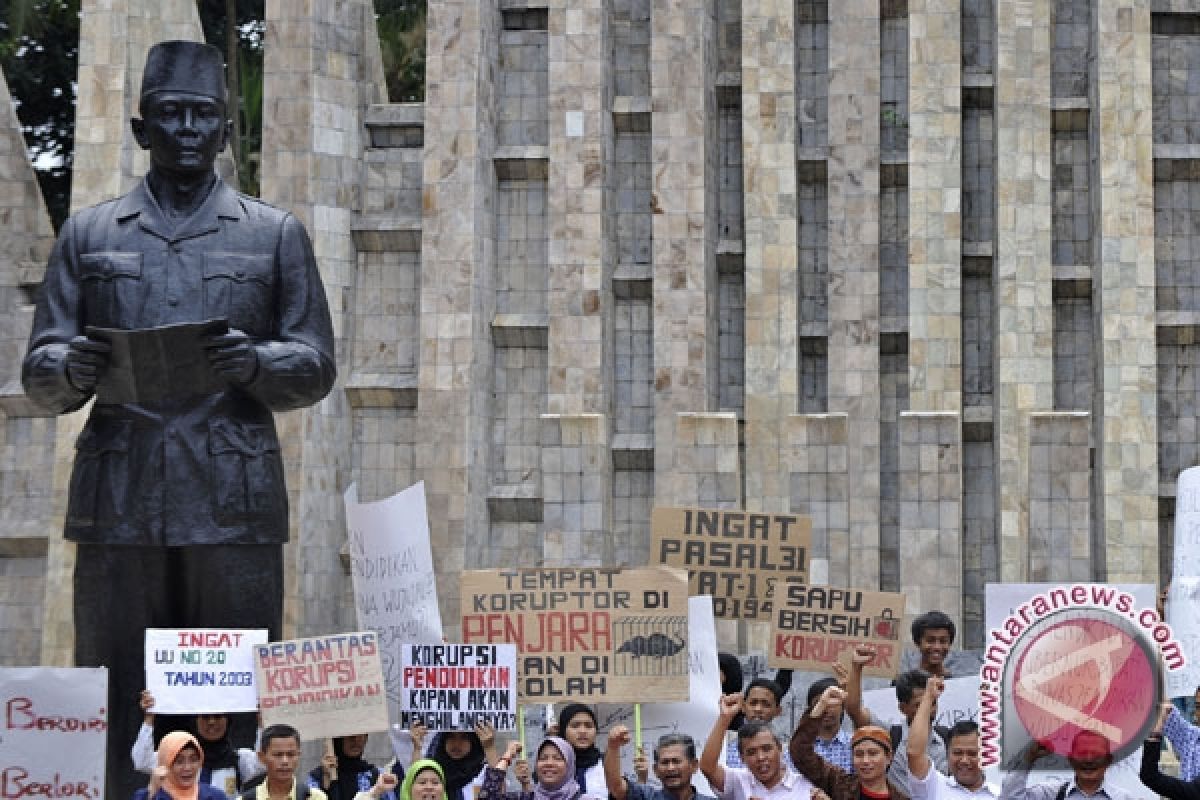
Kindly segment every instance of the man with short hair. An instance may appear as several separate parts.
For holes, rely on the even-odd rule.
[[[931,726],[932,711],[944,689],[944,681],[937,677],[930,677],[920,701],[910,729],[905,752],[909,769],[909,784],[912,800],[993,800],[1001,795],[995,788],[986,783],[981,763],[978,725],[972,720],[962,720],[950,729],[947,744],[949,774],[944,774],[934,769],[927,752],[928,740],[932,733]]]
[[[825,760],[849,773],[855,773],[854,769],[850,735],[843,727],[844,708],[841,700],[833,700],[828,705],[818,724],[817,736],[814,742],[814,751]],[[808,689],[806,697],[807,708],[812,709],[827,687],[839,685],[837,679],[830,677],[815,681]]]
[[[1026,749],[1004,780],[1001,795],[1006,800],[1087,800],[1091,798],[1102,798],[1106,800],[1135,800],[1135,796],[1106,780],[1107,771],[1113,760],[1108,739],[1100,733],[1086,729],[1078,731],[1072,740],[1067,759],[1073,771],[1073,777],[1066,782],[1052,781],[1026,787],[1029,772],[1036,761],[1053,751],[1035,739]]]
[[[920,655],[919,669],[929,674],[943,678],[952,677],[946,668],[945,663],[956,635],[956,628],[952,619],[946,613],[936,610],[932,610],[915,617],[911,627],[912,640]]]
[[[609,794],[612,800],[691,800],[716,800],[712,796],[699,793],[691,781],[699,767],[695,743],[690,735],[679,733],[666,734],[660,737],[654,749],[653,768],[656,776],[661,784],[660,788],[630,781],[621,774],[621,748],[631,741],[630,731],[626,725],[617,725],[609,732],[604,760],[605,776]]]
[[[719,761],[726,732],[732,720],[743,707],[743,697],[733,694],[721,697],[719,715],[709,735],[700,760],[700,769],[721,800],[812,800],[814,788],[809,780],[784,763],[782,744],[766,721],[748,719],[738,732],[738,743],[741,760],[747,767],[722,766]]]
[[[301,741],[299,732],[289,725],[279,724],[267,727],[262,733],[259,756],[266,770],[264,779],[257,786],[242,793],[239,800],[320,800],[327,800],[325,793],[320,789],[297,781],[295,774],[300,762]]]
[[[897,706],[904,719],[903,723],[890,726],[891,738],[895,745],[892,760],[888,772],[888,778],[901,789],[909,791],[908,761],[906,756],[907,744],[912,724],[926,689],[929,676],[920,670],[910,670],[897,676],[893,683],[896,692]],[[889,729],[887,725],[862,705],[862,674],[864,667],[874,659],[877,651],[873,645],[863,644],[856,647],[852,656],[845,703],[845,710],[857,727],[873,725]],[[928,738],[926,751],[936,770],[944,772],[946,768],[946,746],[941,736],[935,731]],[[936,716],[936,702],[928,711],[932,725],[932,718]]]
[[[744,717],[744,722],[761,722],[769,725],[782,714],[782,700],[785,692],[774,680],[765,678],[756,678],[749,683],[743,692],[741,713]],[[725,762],[727,766],[738,767],[744,766],[740,753],[738,736],[727,736],[725,751]],[[785,765],[794,769],[788,752],[784,749],[783,756]]]

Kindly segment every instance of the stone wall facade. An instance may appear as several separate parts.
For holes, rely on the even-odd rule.
[[[966,646],[982,642],[982,586],[989,581],[1084,579],[1156,583],[1169,577],[1175,476],[1200,460],[1200,280],[1200,114],[1190,73],[1200,61],[1200,4],[1181,0],[570,0],[446,0],[429,5],[425,103],[387,104],[369,0],[306,3],[268,2],[263,198],[296,211],[310,229],[336,320],[340,381],[326,402],[283,419],[294,521],[288,563],[287,632],[305,635],[355,626],[339,496],[354,481],[367,501],[425,480],[446,635],[455,637],[460,571],[491,566],[645,563],[654,504],[699,504],[811,515],[815,574],[837,584],[908,592],[911,612],[937,605],[961,622]],[[11,213],[24,238],[7,236],[0,292],[9,305],[0,487],[0,633],[42,619],[44,637],[2,636],[0,663],[63,663],[70,653],[69,605],[62,595],[71,558],[57,531],[73,421],[39,418],[22,404],[14,367],[48,238],[26,164],[11,142],[0,155],[25,199]],[[85,3],[80,89],[79,204],[119,193],[144,168],[121,131],[147,43],[197,32],[189,3]],[[722,624],[732,647],[762,646],[760,629]]]

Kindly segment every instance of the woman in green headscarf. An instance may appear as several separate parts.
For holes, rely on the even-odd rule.
[[[444,773],[441,766],[433,759],[420,759],[412,764],[406,772],[400,787],[399,800],[446,800]],[[396,800],[396,776],[389,771],[381,774],[374,787],[355,796],[355,800]]]

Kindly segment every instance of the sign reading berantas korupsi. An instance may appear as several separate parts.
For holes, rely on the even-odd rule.
[[[386,695],[380,660],[379,638],[375,632],[354,632],[271,643],[255,646],[255,669],[263,726],[284,723],[297,727],[305,740],[386,730],[388,726]]]
[[[517,647],[518,693],[523,701],[675,702],[688,700],[688,590],[686,572],[668,567],[632,569],[568,567],[560,568],[465,571],[461,579],[462,633],[466,644],[512,643]]]
[[[811,522],[807,517],[789,514],[772,514],[718,509],[658,507],[652,511],[651,561],[689,570],[689,591],[694,595],[712,595],[715,618],[771,620],[774,600],[782,579],[790,575],[802,581],[808,579],[808,558],[811,542]]]
[[[836,661],[848,665],[854,649],[859,644],[870,644],[876,647],[876,657],[864,668],[864,674],[882,677],[894,677],[897,672],[902,648],[902,629],[905,601],[904,594],[877,592],[809,585],[794,579],[787,579],[777,593],[777,605],[772,620],[769,664],[775,667],[830,671]]]
[[[516,649],[514,645],[407,644],[402,647],[401,679],[403,688],[401,697],[402,725],[407,728],[418,722],[433,731],[472,730],[477,724],[486,723],[500,731],[515,730],[517,725],[517,691]]]

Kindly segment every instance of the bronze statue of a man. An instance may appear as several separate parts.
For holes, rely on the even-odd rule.
[[[289,535],[283,465],[271,412],[311,405],[328,394],[336,375],[330,314],[308,236],[296,217],[232,190],[215,173],[214,164],[229,136],[221,51],[192,41],[158,43],[148,53],[132,135],[152,160],[144,181],[125,196],[79,212],[66,220],[50,259],[23,368],[23,383],[30,398],[59,414],[75,410],[97,397],[77,444],[64,535],[78,545],[74,597],[77,665],[110,667],[109,797],[128,796],[135,783],[127,754],[138,724],[137,697],[143,681],[143,632],[146,627],[266,627],[274,640],[281,635],[283,577],[281,545]],[[103,330],[133,331],[214,320],[220,332],[200,332],[196,345],[207,380],[196,380],[194,364],[177,372],[170,366],[156,391],[132,398],[105,392],[105,377],[114,354]]]

